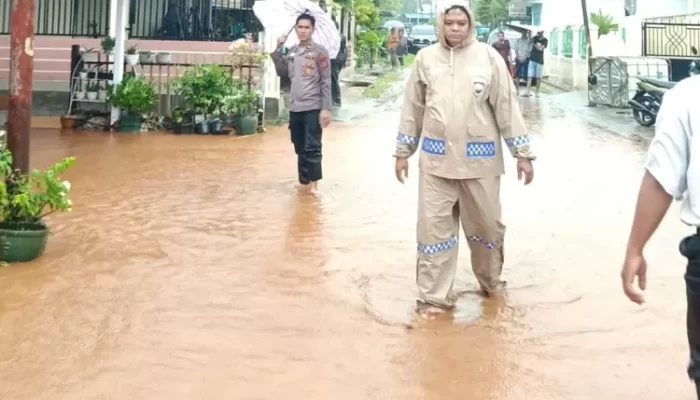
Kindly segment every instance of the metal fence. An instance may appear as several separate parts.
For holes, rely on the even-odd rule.
[[[262,27],[252,11],[253,0],[156,0],[134,4],[132,0],[131,31],[131,37],[142,39],[204,41],[231,41],[242,37],[244,33],[249,32],[256,34],[261,31]]]
[[[36,0],[35,5],[36,9],[34,22],[36,35],[69,36],[100,37],[107,35],[109,19],[109,0]],[[0,0],[0,34],[10,34],[10,14],[11,0]]]
[[[129,31],[131,38],[138,39],[198,41],[230,41],[243,37],[244,33],[250,32],[257,36],[262,27],[252,11],[253,0],[130,0]],[[36,0],[36,9],[35,26],[37,35],[93,37],[105,37],[109,30],[109,20],[110,0]],[[0,0],[0,34],[8,34],[10,30],[10,0]]]
[[[642,55],[669,58],[679,58],[694,57],[691,51],[692,45],[700,50],[700,23],[694,23],[651,22],[644,22],[642,29]]]

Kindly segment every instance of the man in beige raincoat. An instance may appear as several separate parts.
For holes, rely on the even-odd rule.
[[[518,176],[528,184],[532,181],[534,155],[530,148],[530,141],[519,106],[516,91],[508,67],[498,52],[486,44],[477,42],[474,36],[474,17],[466,3],[446,3],[437,17],[438,42],[418,52],[407,87],[395,150],[397,179],[402,183],[408,175],[408,158],[419,149],[420,153],[419,197],[417,235],[417,281],[419,292],[418,308],[422,311],[439,312],[452,308],[456,300],[453,288],[456,273],[460,219],[471,251],[472,268],[484,294],[488,295],[502,288],[503,243],[505,228],[501,220],[500,178],[504,173],[502,138],[517,163]]]

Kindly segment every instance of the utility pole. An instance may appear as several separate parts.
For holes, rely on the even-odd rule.
[[[34,32],[35,0],[12,0],[11,7],[10,64],[9,87],[8,132],[7,134],[8,148],[13,154],[13,168],[25,174],[29,169],[29,160],[31,121],[34,50]]]
[[[581,0],[581,6],[583,17],[584,26],[586,35],[587,43],[587,54],[589,62],[589,76],[591,72],[591,63],[590,59],[591,59],[593,55],[592,48],[590,31],[589,24],[589,15],[587,9],[587,0]]]

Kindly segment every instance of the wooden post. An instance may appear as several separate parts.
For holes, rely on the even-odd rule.
[[[8,148],[13,154],[13,168],[25,173],[29,171],[29,162],[33,80],[34,32],[35,0],[12,0],[11,9],[10,60],[9,92],[8,129]]]

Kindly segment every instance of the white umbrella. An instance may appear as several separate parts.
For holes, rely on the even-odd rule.
[[[397,28],[401,29],[405,28],[405,26],[402,22],[394,20],[391,20],[384,23],[383,26],[384,29],[390,29]]]
[[[279,35],[289,33],[285,46],[290,47],[297,44],[299,40],[293,28],[298,15],[309,14],[315,18],[315,26],[312,41],[325,47],[331,59],[336,57],[340,49],[341,36],[329,14],[322,10],[317,3],[307,0],[257,0],[252,9],[267,32]]]

